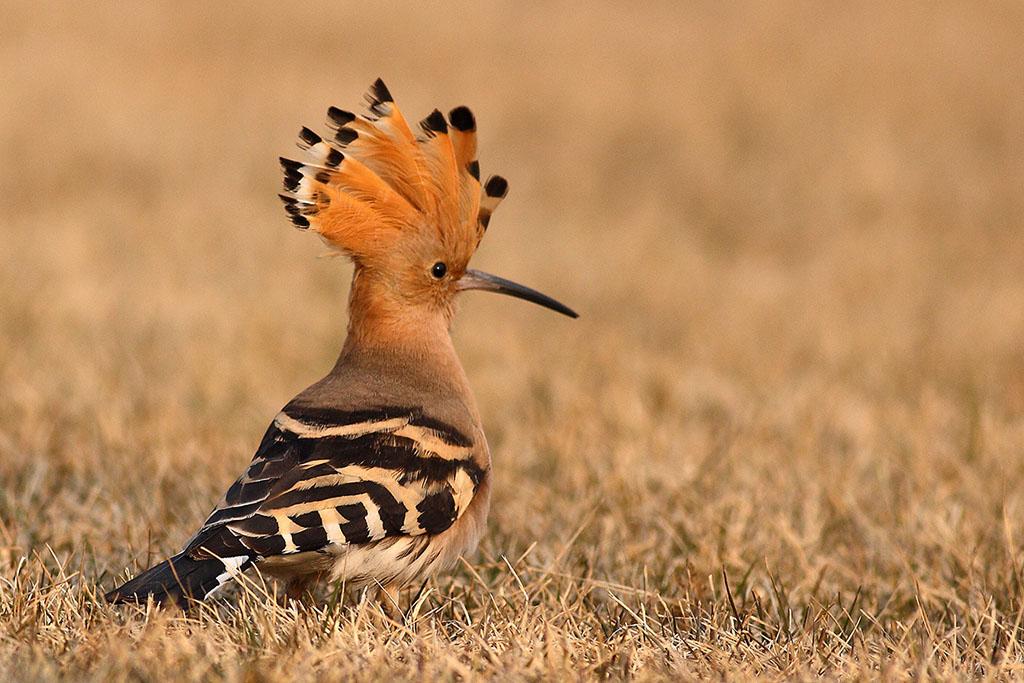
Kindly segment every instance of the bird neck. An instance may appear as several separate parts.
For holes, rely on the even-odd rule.
[[[372,357],[385,360],[397,367],[414,365],[429,369],[453,371],[461,369],[450,335],[450,312],[428,304],[420,305],[411,304],[398,295],[381,279],[357,267],[352,283],[349,304],[349,320],[347,336],[339,362],[347,358]]]
[[[445,421],[467,434],[482,434],[479,413],[468,379],[455,351],[449,331],[451,314],[434,308],[411,306],[386,292],[386,284],[360,274],[357,268],[350,296],[348,335],[341,353],[324,386],[345,404],[364,406],[371,403],[428,408],[432,416]]]

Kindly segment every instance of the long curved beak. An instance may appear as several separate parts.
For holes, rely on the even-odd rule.
[[[503,278],[477,270],[468,269],[459,280],[457,286],[460,291],[473,290],[481,290],[495,292],[522,299],[542,306],[572,318],[578,318],[578,314],[567,306],[548,296],[535,290]]]

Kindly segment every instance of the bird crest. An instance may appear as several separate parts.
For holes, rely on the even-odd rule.
[[[396,252],[423,253],[439,247],[463,269],[486,231],[492,212],[508,192],[507,180],[493,175],[481,186],[477,151],[475,115],[464,105],[451,110],[447,119],[436,109],[420,122],[418,135],[411,129],[384,82],[378,78],[366,94],[366,113],[361,115],[330,106],[328,113],[328,133],[323,136],[305,127],[299,134],[299,147],[305,151],[305,161],[281,158],[286,193],[280,195],[292,223],[300,229],[314,231],[333,247],[351,256],[358,264],[372,268],[386,262]]]

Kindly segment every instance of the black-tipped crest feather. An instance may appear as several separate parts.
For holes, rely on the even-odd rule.
[[[424,119],[420,122],[420,126],[427,135],[432,136],[439,133],[447,133],[448,129],[447,123],[443,115],[439,110],[435,109]]]
[[[449,114],[449,119],[453,128],[463,132],[471,132],[476,130],[476,125],[475,118],[470,109],[465,106],[460,106],[451,110]]]
[[[382,79],[378,78],[371,86],[366,95],[367,106],[371,114],[375,117],[384,117],[388,115],[389,111],[389,106],[393,101],[390,91],[384,83]]]
[[[507,195],[508,189],[508,182],[504,177],[496,175],[489,178],[485,186],[485,191],[488,197],[497,198],[503,198]]]
[[[355,114],[351,112],[344,110],[334,106],[330,106],[328,110],[328,116],[331,122],[337,127],[341,127],[355,120]]]
[[[300,131],[299,135],[300,139],[300,147],[311,147],[316,144],[321,142],[322,138],[316,133],[307,127],[303,127]]]

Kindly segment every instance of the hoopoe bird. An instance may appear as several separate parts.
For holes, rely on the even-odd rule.
[[[304,127],[298,140],[306,161],[281,160],[286,193],[280,195],[290,220],[298,229],[315,231],[326,243],[351,257],[355,266],[350,290],[348,332],[340,356],[329,374],[293,398],[273,420],[252,460],[182,551],[108,593],[113,602],[154,601],[187,606],[190,600],[204,599],[251,568],[284,582],[286,596],[298,597],[320,579],[343,581],[347,586],[380,588],[392,601],[402,588],[422,581],[474,548],[485,527],[491,489],[491,460],[476,403],[449,334],[457,293],[477,289],[511,295],[577,318],[571,309],[542,293],[467,266],[509,184],[500,176],[492,176],[481,187],[473,113],[466,107],[453,108],[447,119],[436,109],[421,122],[418,136],[409,126],[383,82],[378,79],[368,91],[365,116],[330,107],[326,138]]]

